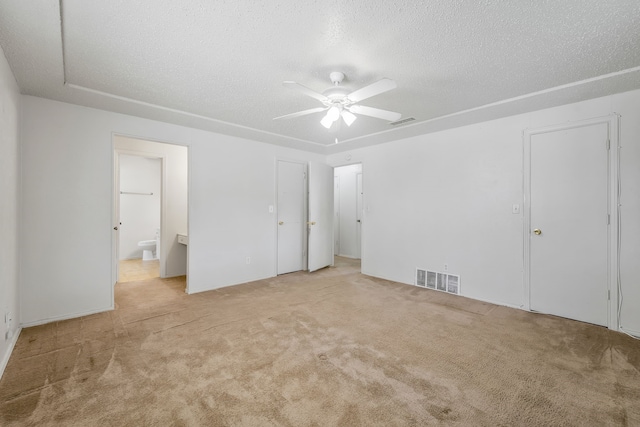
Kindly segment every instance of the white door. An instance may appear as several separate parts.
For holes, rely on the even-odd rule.
[[[302,270],[304,257],[304,236],[305,228],[304,207],[305,185],[304,173],[305,164],[278,160],[277,181],[278,190],[277,209],[277,274],[283,274]]]
[[[333,194],[334,178],[334,173],[333,168],[325,164],[314,162],[309,162],[309,218],[308,225],[309,233],[308,268],[310,272],[320,269],[333,264],[333,251],[334,247],[333,238],[333,225],[334,209],[333,204],[334,198]]]
[[[361,259],[361,236],[363,204],[363,196],[362,177],[362,173],[358,173],[356,176],[356,257]]]
[[[333,221],[334,227],[334,232],[333,236],[334,242],[334,254],[340,254],[340,248],[339,244],[340,240],[340,205],[339,201],[340,193],[340,177],[334,174],[334,217]]]
[[[114,221],[113,225],[112,244],[112,280],[114,287],[119,279],[119,249],[120,241],[119,237],[120,223],[120,206],[119,208],[120,189],[119,154],[115,151],[113,155],[114,162],[113,177],[114,177],[113,188],[113,208],[112,217]]]
[[[529,271],[530,309],[537,311],[606,326],[608,317],[608,142],[608,123],[597,123],[583,126],[530,135],[530,223],[529,242],[530,264]]]

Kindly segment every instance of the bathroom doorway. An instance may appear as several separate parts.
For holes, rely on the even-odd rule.
[[[118,135],[113,136],[114,155],[114,194],[113,225],[114,235],[112,257],[113,283],[183,276],[187,276],[188,252],[188,147]]]
[[[119,233],[118,252],[119,272],[118,283],[145,280],[160,277],[160,265],[161,245],[160,241],[161,203],[162,158],[128,154],[120,152],[118,158],[120,191],[119,192]]]

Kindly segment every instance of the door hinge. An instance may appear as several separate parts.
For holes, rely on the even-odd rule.
[[[610,290],[608,290],[608,300],[610,300],[611,299]]]
[[[607,225],[611,225],[610,224],[611,215],[609,213],[607,216]]]
[[[610,142],[609,138],[606,142],[606,149],[609,150],[610,150]]]

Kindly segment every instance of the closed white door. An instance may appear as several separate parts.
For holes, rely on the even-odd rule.
[[[530,175],[530,224],[529,241],[530,265],[529,269],[530,309],[537,311],[606,326],[608,317],[608,160],[608,123],[596,123],[584,126],[531,135],[529,147]]]
[[[304,236],[305,228],[304,207],[305,185],[304,173],[305,165],[301,163],[278,161],[277,182],[278,189],[277,210],[278,231],[277,240],[277,274],[283,274],[302,270],[304,258]]]
[[[333,226],[334,208],[333,204],[334,200],[333,192],[334,184],[334,173],[333,168],[325,164],[314,162],[309,162],[309,218],[308,225],[309,233],[308,268],[311,272],[333,264],[333,251],[334,247],[333,238],[334,229]]]
[[[362,173],[358,173],[356,176],[356,257],[361,258],[362,221],[363,203]]]
[[[334,254],[340,254],[340,248],[339,244],[340,240],[340,205],[339,201],[340,195],[340,176],[334,176],[334,220],[333,218],[334,230],[333,236],[334,242]]]

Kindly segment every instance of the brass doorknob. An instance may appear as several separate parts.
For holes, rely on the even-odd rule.
[[[306,223],[309,225],[314,225],[317,223],[314,221],[310,221]]]
[[[284,221],[278,221],[280,222],[277,224],[282,225],[284,224]]]
[[[539,229],[535,229],[533,230],[534,234],[539,235],[543,234],[541,233],[543,232]]]

